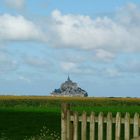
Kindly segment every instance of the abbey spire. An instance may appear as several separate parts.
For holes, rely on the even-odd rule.
[[[69,75],[68,76],[67,81],[71,81]]]

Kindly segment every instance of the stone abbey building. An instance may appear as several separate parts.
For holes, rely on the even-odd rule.
[[[77,83],[74,82],[70,80],[69,75],[67,80],[68,81],[66,81],[63,83],[61,85],[59,89],[55,89],[51,94],[53,96],[72,96],[87,97],[88,96],[87,92],[79,87],[78,87]]]

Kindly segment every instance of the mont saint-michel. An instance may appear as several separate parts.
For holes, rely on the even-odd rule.
[[[59,89],[55,89],[51,94],[53,96],[72,96],[87,97],[88,95],[88,93],[84,90],[82,88],[78,87],[78,84],[72,81],[69,76],[68,77],[67,81],[66,81],[63,83],[61,85]]]

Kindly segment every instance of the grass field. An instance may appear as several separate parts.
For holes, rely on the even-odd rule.
[[[72,110],[76,110],[80,113],[84,110],[90,113],[90,111],[94,111],[96,113],[102,112],[105,114],[108,112],[112,112],[114,116],[117,112],[122,112],[122,116],[125,112],[130,112],[131,116],[132,115],[136,112],[140,113],[140,99],[138,98],[90,98],[68,97],[58,97],[40,96],[42,97],[34,96],[0,96],[0,139],[5,138],[5,140],[7,139],[12,140],[24,140],[26,137],[29,138],[33,136],[36,136],[41,134],[40,130],[44,128],[42,127],[46,127],[46,129],[49,129],[49,133],[53,133],[54,131],[58,134],[56,135],[60,135],[60,121],[61,115],[60,117],[61,109],[61,103],[70,103],[71,105]]]

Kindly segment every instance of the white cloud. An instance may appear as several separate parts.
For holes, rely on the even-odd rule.
[[[62,71],[67,73],[82,74],[93,74],[94,73],[95,74],[96,69],[91,66],[85,66],[81,64],[73,62],[61,62],[60,66],[61,66]]]
[[[50,35],[53,35],[50,37],[50,41],[53,46],[58,47],[81,48],[79,49],[91,50],[95,51],[95,57],[99,58],[100,59],[106,59],[108,60],[113,59],[118,52],[140,52],[140,38],[139,40],[140,32],[140,12],[139,7],[134,4],[128,4],[119,11],[114,15],[114,18],[107,17],[98,17],[94,19],[88,16],[80,15],[68,14],[64,15],[58,10],[53,11],[52,14],[52,22],[50,26]]]
[[[7,14],[3,14],[5,15],[0,15],[0,41],[28,41],[33,40],[38,41],[42,41],[43,35],[43,34],[38,26],[36,25],[31,21],[26,19],[22,16],[14,16]]]
[[[25,0],[5,0],[6,5],[11,8],[20,9],[24,8],[25,4]]]
[[[137,26],[140,26],[139,24],[140,22],[140,16],[139,12],[140,14],[139,6],[135,5],[137,4],[130,3],[128,4],[126,4],[128,5],[121,8],[120,9],[118,13],[116,15],[116,20],[120,22],[120,24],[124,25],[125,26],[130,26],[128,27],[132,26],[131,27],[139,25]]]
[[[123,53],[132,52],[132,53],[136,52],[140,53],[140,45],[139,47],[140,41],[139,37],[140,35],[140,12],[139,7],[134,4],[129,4],[122,8],[119,12],[114,15],[114,18],[106,17],[98,17],[93,19],[89,16],[69,14],[63,15],[58,9],[52,12],[51,20],[45,24],[46,25],[42,27],[37,26],[33,21],[27,19],[22,16],[13,16],[8,14],[0,15],[0,42],[15,41],[40,41],[44,43],[50,43],[49,46],[68,48],[78,48],[75,54],[67,53],[71,56],[69,56],[67,54],[63,54],[63,59],[61,64],[61,69],[65,72],[81,73],[90,74],[96,73],[97,68],[93,68],[89,66],[83,66],[83,63],[89,59],[91,65],[93,65],[92,60],[99,60],[105,62],[109,62],[114,59],[115,59],[118,54]],[[24,59],[25,63],[31,66],[41,68],[46,68],[50,65],[45,60],[36,58],[29,58]],[[116,69],[114,68],[109,68],[105,70],[105,74],[107,74],[111,77],[120,76],[120,71],[126,71],[127,67],[123,66],[124,67]],[[130,67],[132,68],[128,67],[129,71],[135,71],[136,68],[138,72],[140,67],[135,67],[139,64],[134,64]],[[86,53],[81,58],[78,54],[79,49]],[[9,63],[8,66],[15,65],[15,62],[3,62],[5,63]],[[46,36],[49,37],[49,42],[46,41]],[[88,57],[92,54],[92,59]],[[100,72],[102,68],[103,68],[100,64]],[[83,52],[79,52],[80,55]],[[47,30],[41,30],[46,29],[47,26]],[[65,58],[64,55],[67,55]],[[96,67],[98,67],[95,63]],[[2,65],[2,59],[1,62]]]
[[[70,62],[61,62],[61,64],[60,64],[62,69],[67,72],[73,71],[72,70],[77,68],[77,67],[76,63]]]
[[[94,60],[99,60],[107,62],[110,62],[110,60],[114,59],[115,55],[114,57],[114,54],[108,51],[102,50],[103,49],[98,49],[95,54],[94,58],[96,59]]]

